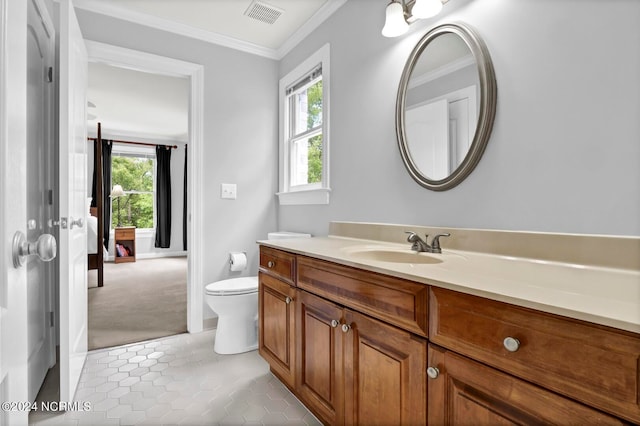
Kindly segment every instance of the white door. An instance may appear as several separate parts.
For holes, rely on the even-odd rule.
[[[50,232],[46,221],[51,217],[51,207],[47,189],[48,185],[47,173],[50,167],[48,163],[50,159],[49,151],[52,144],[51,113],[52,91],[52,75],[48,71],[53,65],[54,29],[42,0],[28,0],[27,39],[27,215],[27,241],[35,241],[44,233]],[[29,400],[34,401],[48,371],[55,363],[55,347],[53,323],[50,318],[52,284],[50,271],[53,264],[43,262],[35,256],[29,256],[26,261],[27,273],[28,317],[28,348]]]
[[[26,110],[26,79],[27,3],[13,0],[0,0],[0,85],[0,267],[0,402],[28,400],[27,345],[27,271],[25,267],[14,268],[12,260],[12,237],[17,230],[26,233],[27,214],[26,205]],[[23,411],[12,411],[0,410],[0,425],[16,425],[27,424],[27,413]]]
[[[86,175],[87,151],[86,109],[87,101],[86,96],[88,80],[88,56],[82,35],[70,0],[60,0],[60,67],[59,168],[59,213],[61,222],[59,244],[60,274],[59,278],[60,354],[60,401],[72,401],[74,396],[87,353],[87,235],[85,226],[87,211],[86,205],[87,181]]]

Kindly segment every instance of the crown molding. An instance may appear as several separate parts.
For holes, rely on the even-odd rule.
[[[288,39],[277,49],[277,60],[282,58],[316,29],[335,12],[347,2],[347,0],[329,0],[307,21]]]
[[[165,19],[125,9],[93,0],[74,0],[74,7],[91,12],[169,32],[237,50],[271,59],[279,60],[298,44],[343,5],[348,0],[329,0],[306,22],[288,39],[277,49],[268,48],[221,34],[204,30]]]

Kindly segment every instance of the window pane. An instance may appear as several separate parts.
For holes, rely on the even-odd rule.
[[[154,228],[154,159],[147,157],[128,156],[112,156],[112,186],[118,184],[123,187],[125,195],[112,200],[112,224],[115,228],[119,222],[121,226],[135,226],[139,228]],[[118,211],[118,202],[120,206]]]
[[[302,91],[298,92],[293,95],[295,112],[294,115],[294,136],[322,125],[322,81],[321,79],[316,82]]]
[[[112,226],[117,227],[120,220],[120,226],[134,226],[137,228],[154,228],[153,217],[154,198],[152,193],[144,193],[140,194],[127,194],[112,201],[112,208],[113,212],[112,219]]]
[[[323,138],[321,133],[316,135],[295,141],[292,145],[292,161],[291,186],[322,182],[322,160]]]

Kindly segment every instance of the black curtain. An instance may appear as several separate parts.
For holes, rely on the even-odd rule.
[[[102,140],[103,186],[103,224],[104,246],[108,249],[111,218],[111,200],[110,196],[111,188],[112,142],[111,140]],[[97,171],[95,166],[93,171],[92,192],[92,198],[91,207],[97,207],[96,192],[96,175]],[[94,164],[95,162],[97,146],[98,142],[94,140]]]
[[[97,147],[98,142],[97,139],[93,141],[93,153],[94,165],[92,179],[92,192],[91,197],[92,195],[91,207],[97,207],[97,179],[96,175],[97,171],[95,165],[96,167]]]
[[[183,197],[183,250],[187,252],[187,201],[188,203],[187,194],[187,180],[188,148],[185,144],[185,149],[184,172]]]
[[[156,178],[156,209],[157,215],[156,228],[155,247],[162,248],[169,248],[171,237],[171,185],[170,170],[171,148],[164,145],[158,145],[156,148],[156,167],[157,171]]]

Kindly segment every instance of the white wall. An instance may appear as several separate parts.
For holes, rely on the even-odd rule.
[[[640,235],[640,46],[640,2],[633,0],[450,0],[439,17],[412,25],[409,34],[390,40],[380,36],[387,1],[351,0],[282,60],[278,76],[282,77],[323,44],[331,42],[331,202],[329,206],[279,206],[279,228],[326,235],[330,220],[364,221],[457,227],[597,234]],[[415,43],[432,27],[446,21],[462,21],[474,26],[485,40],[493,60],[498,84],[498,104],[494,129],[483,157],[474,172],[458,187],[444,192],[432,192],[417,185],[405,170],[396,144],[394,114],[397,87],[404,64]]]
[[[277,65],[275,61],[158,30],[81,10],[76,10],[85,39],[92,40],[204,65],[204,140],[203,155],[204,165],[202,193],[192,195],[203,199],[204,227],[201,231],[205,248],[202,285],[225,278],[257,274],[258,256],[256,240],[266,238],[267,232],[277,229],[275,195],[277,187]],[[231,273],[228,267],[228,255],[229,251],[247,251],[249,266],[246,271]],[[237,183],[239,197],[235,200],[220,200],[220,183]],[[211,312],[205,307],[205,317],[211,316]]]

